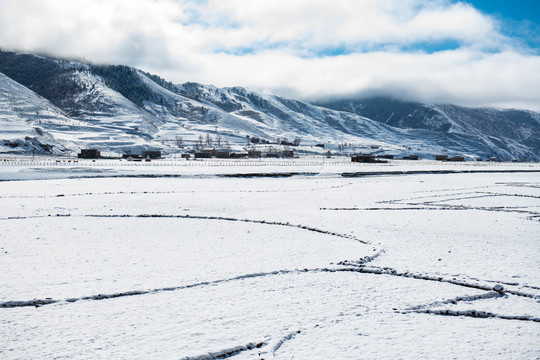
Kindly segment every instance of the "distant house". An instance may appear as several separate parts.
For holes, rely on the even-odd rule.
[[[251,157],[260,157],[262,156],[262,152],[258,150],[249,150],[248,152],[248,156]]]
[[[191,155],[189,154],[182,154],[181,157],[183,159],[190,159]]]
[[[382,155],[377,155],[378,158],[389,159],[394,159],[394,155],[388,154],[380,154]]]
[[[236,158],[234,159],[242,158],[246,158],[248,157],[248,153],[230,153],[230,158]]]
[[[277,153],[266,153],[265,156],[267,158],[278,158],[281,156]]]
[[[142,158],[159,159],[161,158],[161,151],[154,151],[147,150],[149,151],[142,151]]]
[[[371,154],[357,154],[359,155],[352,156],[351,159],[352,162],[372,163],[375,163],[375,155]]]
[[[408,156],[404,156],[403,159],[406,160],[419,160],[419,156],[417,155],[410,155]]]
[[[230,152],[228,151],[217,151],[215,155],[218,158],[230,158],[231,156]]]
[[[196,152],[194,155],[196,159],[203,158],[212,158],[212,153],[210,152]]]
[[[81,149],[81,152],[78,154],[78,158],[94,159],[102,157],[101,156],[100,151],[96,149]]]
[[[129,154],[124,154],[123,153],[122,158],[126,159],[130,159],[131,157],[131,160],[135,159],[139,159],[142,157],[139,155],[131,154],[127,153]]]
[[[463,156],[454,156],[450,158],[449,157],[449,161],[460,162],[466,161],[465,160]]]
[[[436,155],[435,158],[435,160],[442,161],[447,161],[448,159],[448,155]]]
[[[286,158],[293,158],[294,156],[294,150],[285,150],[282,152],[282,156]]]

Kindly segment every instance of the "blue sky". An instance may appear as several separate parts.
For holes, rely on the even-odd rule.
[[[516,0],[512,1],[506,0],[471,0],[466,1],[479,10],[494,17],[500,21],[501,25],[501,31],[508,36],[519,38],[528,46],[532,49],[538,52],[540,45],[540,0]]]
[[[93,62],[135,66],[177,83],[193,81],[220,86],[246,86],[260,91],[309,100],[327,97],[355,97],[385,94],[419,101],[453,103],[469,106],[517,107],[540,110],[540,0],[205,0],[0,0],[0,48],[45,53],[61,57],[83,58]]]

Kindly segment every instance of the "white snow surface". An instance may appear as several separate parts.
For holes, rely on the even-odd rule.
[[[344,163],[336,159],[318,163],[313,159],[282,161],[156,161],[138,164],[107,161],[58,162],[54,159],[13,158],[0,160],[0,335],[0,359],[100,358],[131,359],[397,359],[435,358],[440,359],[537,359],[540,355],[540,245],[540,164],[515,164],[404,162],[372,165]]]

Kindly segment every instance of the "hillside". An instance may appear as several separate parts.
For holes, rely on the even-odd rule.
[[[345,111],[370,118],[384,124],[403,129],[422,129],[457,135],[474,139],[492,149],[494,153],[503,150],[519,158],[537,159],[540,155],[540,114],[530,111],[513,109],[501,110],[486,108],[469,108],[446,104],[427,104],[405,101],[384,97],[375,97],[367,99],[353,99],[328,101],[318,103],[322,106],[341,111]]]
[[[333,151],[343,147],[338,144],[349,144],[348,151],[371,151],[401,155],[412,153],[428,156],[440,153],[460,154],[470,158],[495,156],[505,159],[540,160],[539,115],[531,112],[466,109],[454,106],[417,105],[422,111],[409,108],[401,102],[368,104],[335,102],[319,106],[292,99],[263,94],[242,87],[222,88],[194,83],[174,84],[158,77],[127,66],[94,65],[41,56],[0,51],[0,115],[2,119],[0,130],[0,152],[72,153],[88,146],[113,153],[137,152],[143,149],[160,149],[166,153],[180,152],[174,141],[181,136],[186,146],[192,146],[200,136],[218,138],[234,147],[246,146],[246,137],[256,137],[274,142],[280,139],[302,139],[302,145],[324,144]],[[29,141],[36,141],[43,145],[28,145]]]

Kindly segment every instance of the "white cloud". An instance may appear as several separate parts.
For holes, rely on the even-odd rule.
[[[0,0],[0,48],[45,52],[55,55],[82,58],[92,61],[137,66],[176,82],[195,81],[223,86],[246,86],[261,90],[308,98],[357,94],[389,93],[427,101],[455,102],[466,105],[523,106],[540,110],[540,101],[533,95],[540,93],[540,57],[521,52],[514,42],[500,33],[497,21],[466,4],[448,0],[212,0],[205,1],[185,0]],[[457,49],[435,52],[437,44],[446,42],[460,44]],[[325,56],[334,50],[343,54],[338,56]],[[421,52],[431,47],[433,51]]]

